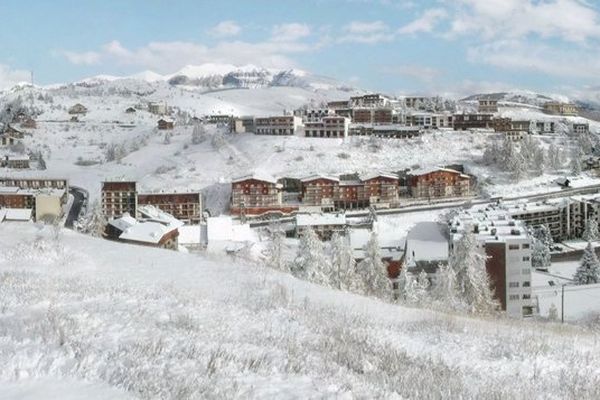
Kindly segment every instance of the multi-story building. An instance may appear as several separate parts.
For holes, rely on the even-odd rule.
[[[399,178],[397,175],[384,173],[378,173],[361,177],[363,183],[365,188],[365,196],[368,197],[369,205],[377,207],[388,207],[398,203],[399,197]]]
[[[499,302],[502,310],[506,311],[508,315],[515,317],[527,317],[533,315],[533,306],[531,296],[532,267],[531,263],[532,241],[523,222],[514,220],[501,213],[497,214],[489,210],[480,209],[472,211],[465,211],[456,216],[450,224],[450,249],[452,250],[460,238],[467,233],[473,234],[477,240],[479,251],[486,256],[485,268],[490,278],[495,297]]]
[[[352,124],[349,128],[349,136],[373,136],[383,138],[408,139],[420,136],[422,132],[420,128],[418,127],[399,125],[394,124],[392,125],[382,125],[374,126],[371,124]]]
[[[368,108],[354,108],[352,111],[352,121],[353,123],[362,124],[371,124],[373,119],[372,116],[372,110]]]
[[[308,177],[301,179],[302,183],[302,197],[301,195],[303,205],[314,206],[319,206],[324,209],[334,209],[334,201],[339,190],[340,179],[336,177],[321,175],[313,175]]]
[[[318,122],[323,118],[329,116],[335,115],[334,110],[327,108],[322,108],[318,109],[295,110],[294,114],[302,119],[304,123],[309,122]]]
[[[380,125],[391,124],[394,122],[394,111],[390,108],[374,108],[372,114],[372,123],[376,125]]]
[[[420,169],[412,171],[407,174],[407,185],[410,193],[413,197],[424,198],[461,197],[472,195],[472,177],[458,171],[446,168],[433,168],[431,169]]]
[[[135,181],[107,181],[102,182],[101,195],[101,205],[104,216],[108,219],[118,218],[127,213],[133,217],[136,216],[137,204],[137,185]]]
[[[231,131],[235,133],[242,133],[253,132],[255,131],[254,118],[253,116],[243,116],[232,119],[234,120],[230,127]]]
[[[67,193],[65,189],[49,188],[23,188],[15,186],[0,186],[0,208],[19,209],[31,210],[36,221],[47,220],[55,220],[63,215],[63,211],[62,206],[67,202]]]
[[[8,156],[8,155],[3,158],[5,159],[0,159],[0,167],[5,167],[15,169],[28,169],[30,166],[30,156]]]
[[[548,114],[570,116],[574,116],[578,115],[578,109],[576,105],[571,103],[553,102],[548,102],[543,105],[543,112]]]
[[[389,100],[387,97],[380,94],[369,94],[361,96],[355,96],[350,98],[350,107],[366,107],[371,108],[380,107],[384,107],[388,104]]]
[[[577,134],[587,134],[590,132],[589,129],[589,123],[573,123],[572,126],[572,133]]]
[[[255,133],[259,135],[295,135],[299,127],[302,127],[302,121],[300,117],[290,115],[288,116],[279,116],[260,118],[255,118]]]
[[[478,100],[478,109],[479,113],[494,113],[498,112],[498,100],[490,97],[483,97]]]
[[[17,187],[21,189],[64,189],[65,192],[68,192],[68,181],[65,179],[34,178],[33,178],[0,178],[0,186],[12,186]]]
[[[426,104],[430,99],[430,98],[422,96],[411,96],[409,97],[405,97],[404,100],[405,106],[408,108],[418,109],[422,109],[425,103]]]
[[[350,122],[348,118],[342,116],[332,115],[322,117],[319,121],[304,122],[304,132],[306,137],[336,138],[346,138],[348,135],[348,131]]]
[[[536,131],[541,134],[550,133],[554,133],[555,131],[555,123],[552,121],[537,121],[535,124]]]
[[[298,208],[290,206],[286,208],[282,203],[282,185],[274,178],[268,175],[260,174],[251,174],[233,180],[230,208],[231,215],[258,215],[273,211],[289,212]]]
[[[454,114],[454,130],[484,129],[489,129],[493,127],[493,114]]]
[[[148,205],[153,206],[183,222],[190,224],[199,224],[202,218],[202,195],[198,192],[192,193],[155,193],[137,194],[138,217],[140,206]]]

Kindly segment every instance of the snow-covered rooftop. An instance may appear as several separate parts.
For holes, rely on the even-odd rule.
[[[4,215],[4,220],[9,221],[27,221],[31,220],[32,216],[32,209],[14,208],[6,208]]]

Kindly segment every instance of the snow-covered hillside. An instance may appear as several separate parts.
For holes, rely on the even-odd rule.
[[[67,231],[59,233],[33,225],[5,224],[0,232],[0,384],[2,395],[23,398],[136,398],[151,399],[244,398],[276,399],[283,398],[529,398],[533,399],[592,398],[600,397],[599,346],[596,334],[582,328],[503,320],[480,320],[406,308],[316,286],[262,267],[245,265],[231,260],[209,261],[198,256],[132,246],[86,237]]]

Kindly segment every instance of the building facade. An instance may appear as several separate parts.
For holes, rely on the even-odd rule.
[[[118,218],[127,213],[132,216],[136,216],[137,204],[137,184],[133,181],[107,181],[102,182],[101,195],[101,205],[104,216],[108,219]]]

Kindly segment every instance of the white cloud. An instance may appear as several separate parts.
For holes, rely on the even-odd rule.
[[[350,42],[372,44],[389,41],[393,40],[394,36],[393,32],[390,29],[383,21],[373,21],[369,22],[361,21],[352,21],[342,28],[343,33],[338,40],[339,43]]]
[[[286,24],[282,24],[274,26],[272,30],[272,40],[277,41],[295,41],[302,38],[306,37],[310,35],[311,31],[309,26],[305,24],[295,23],[290,23]]]
[[[431,32],[436,28],[439,22],[447,17],[447,13],[444,9],[438,8],[430,9],[425,11],[422,16],[402,27],[398,31],[398,33],[403,34],[414,34],[424,32],[426,33]]]
[[[236,22],[231,20],[226,20],[228,21],[223,21],[219,23],[209,30],[209,34],[213,36],[221,38],[226,37],[231,37],[236,36],[240,33],[242,29]]]
[[[547,0],[543,1],[531,0],[457,0],[452,7],[452,20],[449,35],[454,36],[477,34],[488,40],[499,38],[525,38],[529,35],[533,34],[543,38],[551,37],[572,42],[583,42],[587,40],[600,38],[600,20],[597,10],[578,0]]]
[[[170,73],[187,65],[198,65],[206,63],[227,63],[237,65],[253,64],[268,68],[290,68],[297,65],[288,55],[312,51],[315,46],[295,41],[290,41],[289,36],[286,41],[269,40],[264,42],[251,43],[240,41],[228,41],[220,42],[211,47],[198,43],[178,41],[168,42],[151,42],[141,47],[135,48],[127,48],[118,41],[114,40],[102,46],[99,50],[79,53],[68,51],[59,52],[70,62],[76,64],[99,64],[114,63],[127,66],[134,66],[153,70],[160,73]],[[90,58],[89,54],[94,54]]]
[[[381,71],[386,74],[402,76],[405,77],[418,80],[422,83],[428,84],[432,84],[436,79],[440,77],[441,71],[438,69],[430,67],[417,65],[399,65],[397,66],[390,66],[382,68]]]
[[[6,89],[11,87],[18,83],[30,80],[30,71],[12,69],[8,66],[4,64],[0,64],[0,89]]]
[[[80,65],[90,65],[97,64],[100,60],[101,56],[98,52],[92,51],[79,52],[67,51],[62,51],[61,53],[67,60],[73,64]]]
[[[467,57],[470,62],[490,65],[509,70],[524,70],[543,73],[549,75],[570,78],[597,78],[600,74],[600,60],[597,56],[597,52],[584,48],[573,47],[564,49],[544,44],[534,44],[518,40],[501,40],[476,46],[468,49]]]

